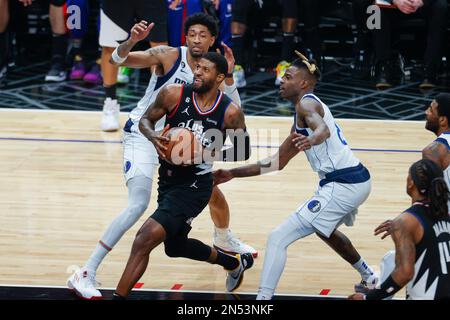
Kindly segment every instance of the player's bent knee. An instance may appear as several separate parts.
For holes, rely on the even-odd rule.
[[[283,232],[278,228],[277,228],[270,232],[267,243],[268,247],[269,245],[279,247],[283,246],[282,242],[283,236]]]
[[[148,203],[140,202],[142,203],[139,203],[133,204],[128,207],[130,215],[131,216],[136,219],[139,219],[146,210],[148,207]]]
[[[165,244],[165,252],[168,257],[174,258],[184,256],[183,253],[182,247],[174,244]]]

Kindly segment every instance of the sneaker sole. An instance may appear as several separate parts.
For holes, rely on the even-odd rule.
[[[215,245],[212,246],[215,248],[215,249],[227,254],[235,255],[238,254],[242,254],[242,253],[230,251],[228,251],[219,247]],[[255,257],[255,260],[258,256],[258,252],[254,252],[256,253],[251,253],[254,259]],[[245,253],[247,253],[246,251]],[[248,253],[250,253],[249,251]]]
[[[379,89],[387,89],[392,87],[392,85],[387,83],[378,83],[380,84],[376,84],[376,88]]]
[[[66,77],[58,77],[50,76],[46,76],[45,79],[45,81],[50,82],[62,82],[66,80]]]
[[[102,300],[104,299],[103,296],[92,296],[91,298],[87,298],[82,295],[75,287],[69,279],[67,282],[68,289],[69,288],[74,294],[75,292],[76,296],[84,300]]]
[[[244,273],[242,273],[242,275],[239,280],[237,285],[234,289],[227,291],[229,292],[233,292],[237,290],[241,285],[243,281],[244,275]],[[244,271],[245,273],[245,270]]]

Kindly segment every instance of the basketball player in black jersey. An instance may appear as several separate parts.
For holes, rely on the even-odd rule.
[[[164,161],[164,152],[166,148],[162,142],[168,140],[154,131],[156,122],[166,114],[166,127],[183,127],[191,130],[200,141],[205,149],[205,153],[214,156],[210,146],[214,144],[207,131],[213,129],[218,130],[233,129],[237,133],[232,141],[234,146],[234,158],[226,160],[240,161],[248,159],[250,155],[250,142],[246,129],[244,115],[240,107],[218,89],[225,77],[228,67],[226,59],[218,53],[207,53],[197,62],[194,72],[194,81],[192,85],[173,84],[165,86],[159,93],[155,101],[141,119],[139,127],[141,131],[155,146],[160,156],[158,191],[158,207],[151,217],[144,223],[135,238],[130,256],[113,298],[119,299],[126,297],[146,270],[151,251],[164,241],[165,253],[170,257],[182,257],[221,265],[228,271],[226,285],[228,291],[236,290],[242,281],[244,271],[252,266],[253,258],[251,253],[228,255],[197,240],[188,237],[191,222],[208,204],[213,186],[211,170],[212,164],[204,162],[189,166],[176,166]],[[244,141],[244,145],[238,145],[237,141]],[[218,139],[223,142],[223,135]]]
[[[369,300],[384,299],[392,296],[407,284],[407,299],[450,299],[450,260],[449,256],[450,248],[450,220],[447,203],[449,196],[449,191],[443,177],[442,169],[434,162],[428,159],[423,159],[416,162],[410,167],[407,182],[407,192],[412,200],[412,206],[406,210],[392,222],[390,233],[395,244],[395,264],[394,268],[384,265],[385,269],[393,270],[390,274],[382,283],[379,289],[370,290],[365,294],[359,292],[348,297],[353,300]]]

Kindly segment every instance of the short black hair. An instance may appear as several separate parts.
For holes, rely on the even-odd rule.
[[[448,93],[441,93],[435,97],[435,99],[438,105],[437,110],[439,116],[446,116],[450,125],[450,94]]]
[[[226,59],[221,54],[214,52],[208,52],[201,57],[214,63],[219,74],[224,74],[225,76],[228,72],[228,64]]]
[[[308,60],[309,65],[313,65],[313,63],[316,67],[316,71],[315,69],[314,73],[311,73],[307,65],[303,62],[304,60],[300,58],[298,58],[293,61],[292,61],[290,65],[293,66],[294,66],[300,69],[305,69],[309,75],[314,76],[314,78],[318,81],[321,77],[321,73],[319,69],[316,61],[312,59],[313,60]]]
[[[207,27],[207,28],[213,37],[216,37],[218,33],[218,25],[216,20],[211,16],[204,13],[195,13],[187,18],[185,22],[184,29],[185,35],[187,35],[189,28],[194,25],[199,24]]]

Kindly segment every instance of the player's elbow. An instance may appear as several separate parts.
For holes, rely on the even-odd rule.
[[[139,122],[139,125],[138,125],[140,132],[144,132],[146,127],[146,125],[148,121],[145,117],[142,117]]]

